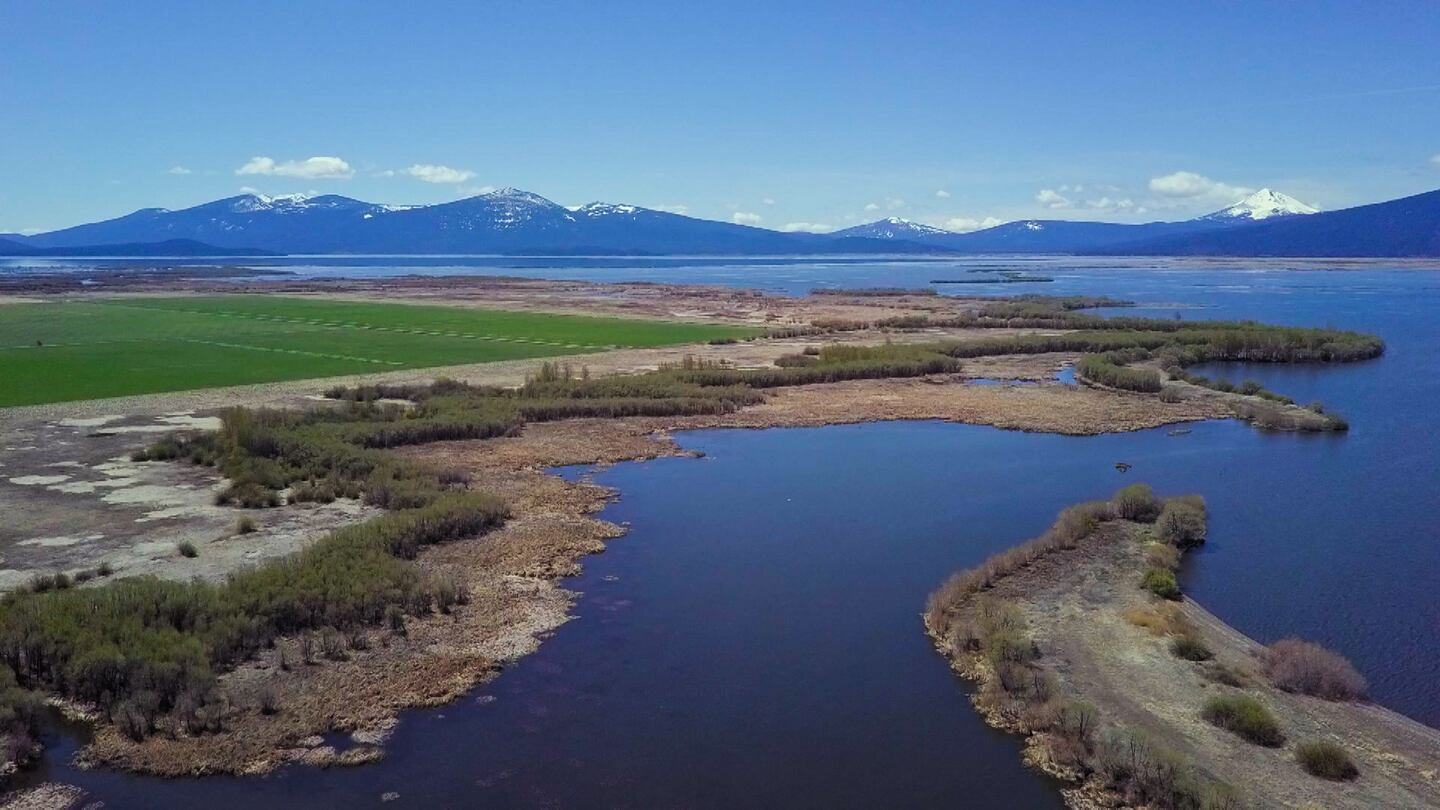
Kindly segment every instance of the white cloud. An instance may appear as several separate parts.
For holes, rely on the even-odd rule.
[[[192,174],[192,170],[180,165],[175,165],[166,172],[171,175],[188,175]]]
[[[1436,165],[1436,166],[1440,166],[1440,153],[1438,153],[1430,158],[1430,162]]]
[[[483,185],[481,186],[459,186],[456,190],[461,196],[466,197],[488,194],[497,190],[493,185]]]
[[[935,192],[935,197],[943,199],[947,199],[951,197],[951,192],[942,189]]]
[[[308,179],[348,179],[354,176],[354,171],[350,165],[341,158],[329,156],[316,156],[300,160],[277,162],[270,157],[256,156],[234,172],[238,175],[258,175],[292,177]]]
[[[781,226],[779,230],[786,232],[825,233],[835,230],[833,226],[826,224],[803,222],[791,222]]]
[[[256,188],[247,185],[240,187],[239,192],[242,194],[252,194],[259,195],[261,192]]]
[[[1074,193],[1078,194],[1084,192],[1084,186],[1079,184],[1073,185],[1064,184],[1058,187],[1058,191],[1062,193]]]
[[[900,198],[887,198],[886,203],[886,208],[890,210],[895,210],[905,208],[907,204],[905,200]]]
[[[767,197],[762,200],[762,203],[767,206],[772,206],[776,204],[776,200],[772,198]]]
[[[762,217],[753,213],[740,211],[736,211],[731,217],[732,221],[737,224],[754,226],[762,223]]]
[[[880,207],[877,203],[870,203],[864,206],[864,211],[878,211]]]
[[[1254,189],[1246,187],[1229,185],[1212,179],[1194,172],[1178,171],[1170,174],[1151,178],[1148,185],[1150,191],[1165,197],[1181,199],[1211,199],[1231,202],[1252,193]]]
[[[991,216],[982,218],[954,217],[932,221],[929,223],[953,232],[964,233],[994,227],[1003,223],[1001,219]]]
[[[1106,195],[1098,199],[1088,200],[1084,204],[1089,208],[1102,211],[1125,212],[1133,211],[1136,207],[1134,202],[1129,198],[1112,199]]]
[[[1036,201],[1045,207],[1053,209],[1067,208],[1071,206],[1071,201],[1056,190],[1047,188],[1039,191],[1035,196]]]
[[[689,210],[688,206],[684,204],[674,204],[670,205],[657,205],[652,207],[656,210],[682,215],[687,214]]]
[[[416,164],[398,171],[427,183],[442,184],[458,184],[463,183],[475,177],[475,172],[469,170],[457,169],[442,165],[428,164]]]

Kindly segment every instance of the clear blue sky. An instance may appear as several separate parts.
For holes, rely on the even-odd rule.
[[[1237,191],[1269,186],[1329,209],[1440,188],[1440,7],[1433,2],[1039,3],[1021,5],[941,3],[654,3],[87,2],[0,0],[0,230],[49,229],[153,206],[179,208],[253,188],[266,194],[320,191],[388,203],[437,203],[492,186],[525,187],[569,206],[596,199],[682,209],[695,216],[791,227],[848,225],[890,214],[952,226],[1036,216],[1130,221],[1188,216],[1217,208]]]

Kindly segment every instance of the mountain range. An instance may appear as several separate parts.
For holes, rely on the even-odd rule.
[[[0,234],[0,255],[233,255],[238,252],[306,254],[546,254],[551,255],[937,253],[1062,253],[1128,255],[1307,256],[1440,256],[1440,192],[1325,213],[1284,194],[1264,189],[1216,212],[1185,221],[1130,224],[1057,220],[1021,220],[963,234],[892,217],[827,234],[793,233],[695,218],[637,206],[595,202],[570,209],[529,191],[504,189],[448,203],[423,206],[379,205],[336,195],[268,197],[249,193],[179,210],[147,208],[117,218],[34,235]]]

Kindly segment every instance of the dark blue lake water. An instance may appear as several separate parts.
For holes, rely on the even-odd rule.
[[[1440,724],[1440,591],[1440,440],[1434,403],[1440,402],[1440,274],[1384,269],[1338,272],[1142,266],[1046,270],[1055,284],[1002,286],[1126,297],[1187,318],[1236,317],[1361,329],[1383,335],[1390,348],[1381,360],[1342,367],[1223,368],[1220,374],[1255,378],[1302,401],[1320,399],[1349,418],[1353,430],[1338,436],[1273,435],[1231,422],[1202,423],[1182,437],[1159,430],[1086,439],[925,422],[764,431],[704,431],[679,437],[707,457],[620,465],[596,477],[622,494],[604,517],[631,523],[631,533],[588,562],[574,621],[478,695],[441,710],[407,713],[384,763],[352,770],[290,769],[269,778],[162,781],[71,769],[63,762],[75,743],[56,736],[51,776],[89,788],[111,808],[169,806],[251,807],[374,806],[391,790],[400,796],[386,807],[1060,807],[1052,785],[1019,765],[1017,742],[984,727],[967,705],[965,689],[928,645],[917,618],[927,593],[948,573],[1040,532],[1062,507],[1141,480],[1166,493],[1201,492],[1212,508],[1210,540],[1181,573],[1185,590],[1232,624],[1263,640],[1297,633],[1342,650],[1369,677],[1377,700],[1430,724]],[[774,286],[817,287],[790,267]]]

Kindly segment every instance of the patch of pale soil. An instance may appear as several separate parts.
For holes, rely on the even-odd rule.
[[[345,500],[326,505],[302,504],[266,510],[244,510],[214,504],[215,494],[226,485],[214,470],[180,463],[131,461],[129,453],[144,443],[122,428],[161,425],[166,432],[213,424],[210,417],[171,413],[158,419],[108,416],[103,425],[41,421],[18,425],[9,437],[22,440],[1,453],[8,476],[0,479],[0,509],[8,518],[0,524],[0,591],[27,585],[36,573],[92,572],[105,563],[119,576],[147,574],[187,580],[196,576],[217,581],[235,569],[290,554],[335,526],[363,519],[379,512]],[[259,527],[254,533],[236,534],[239,516],[248,514]],[[201,552],[192,559],[178,554],[178,545],[189,542]]]

